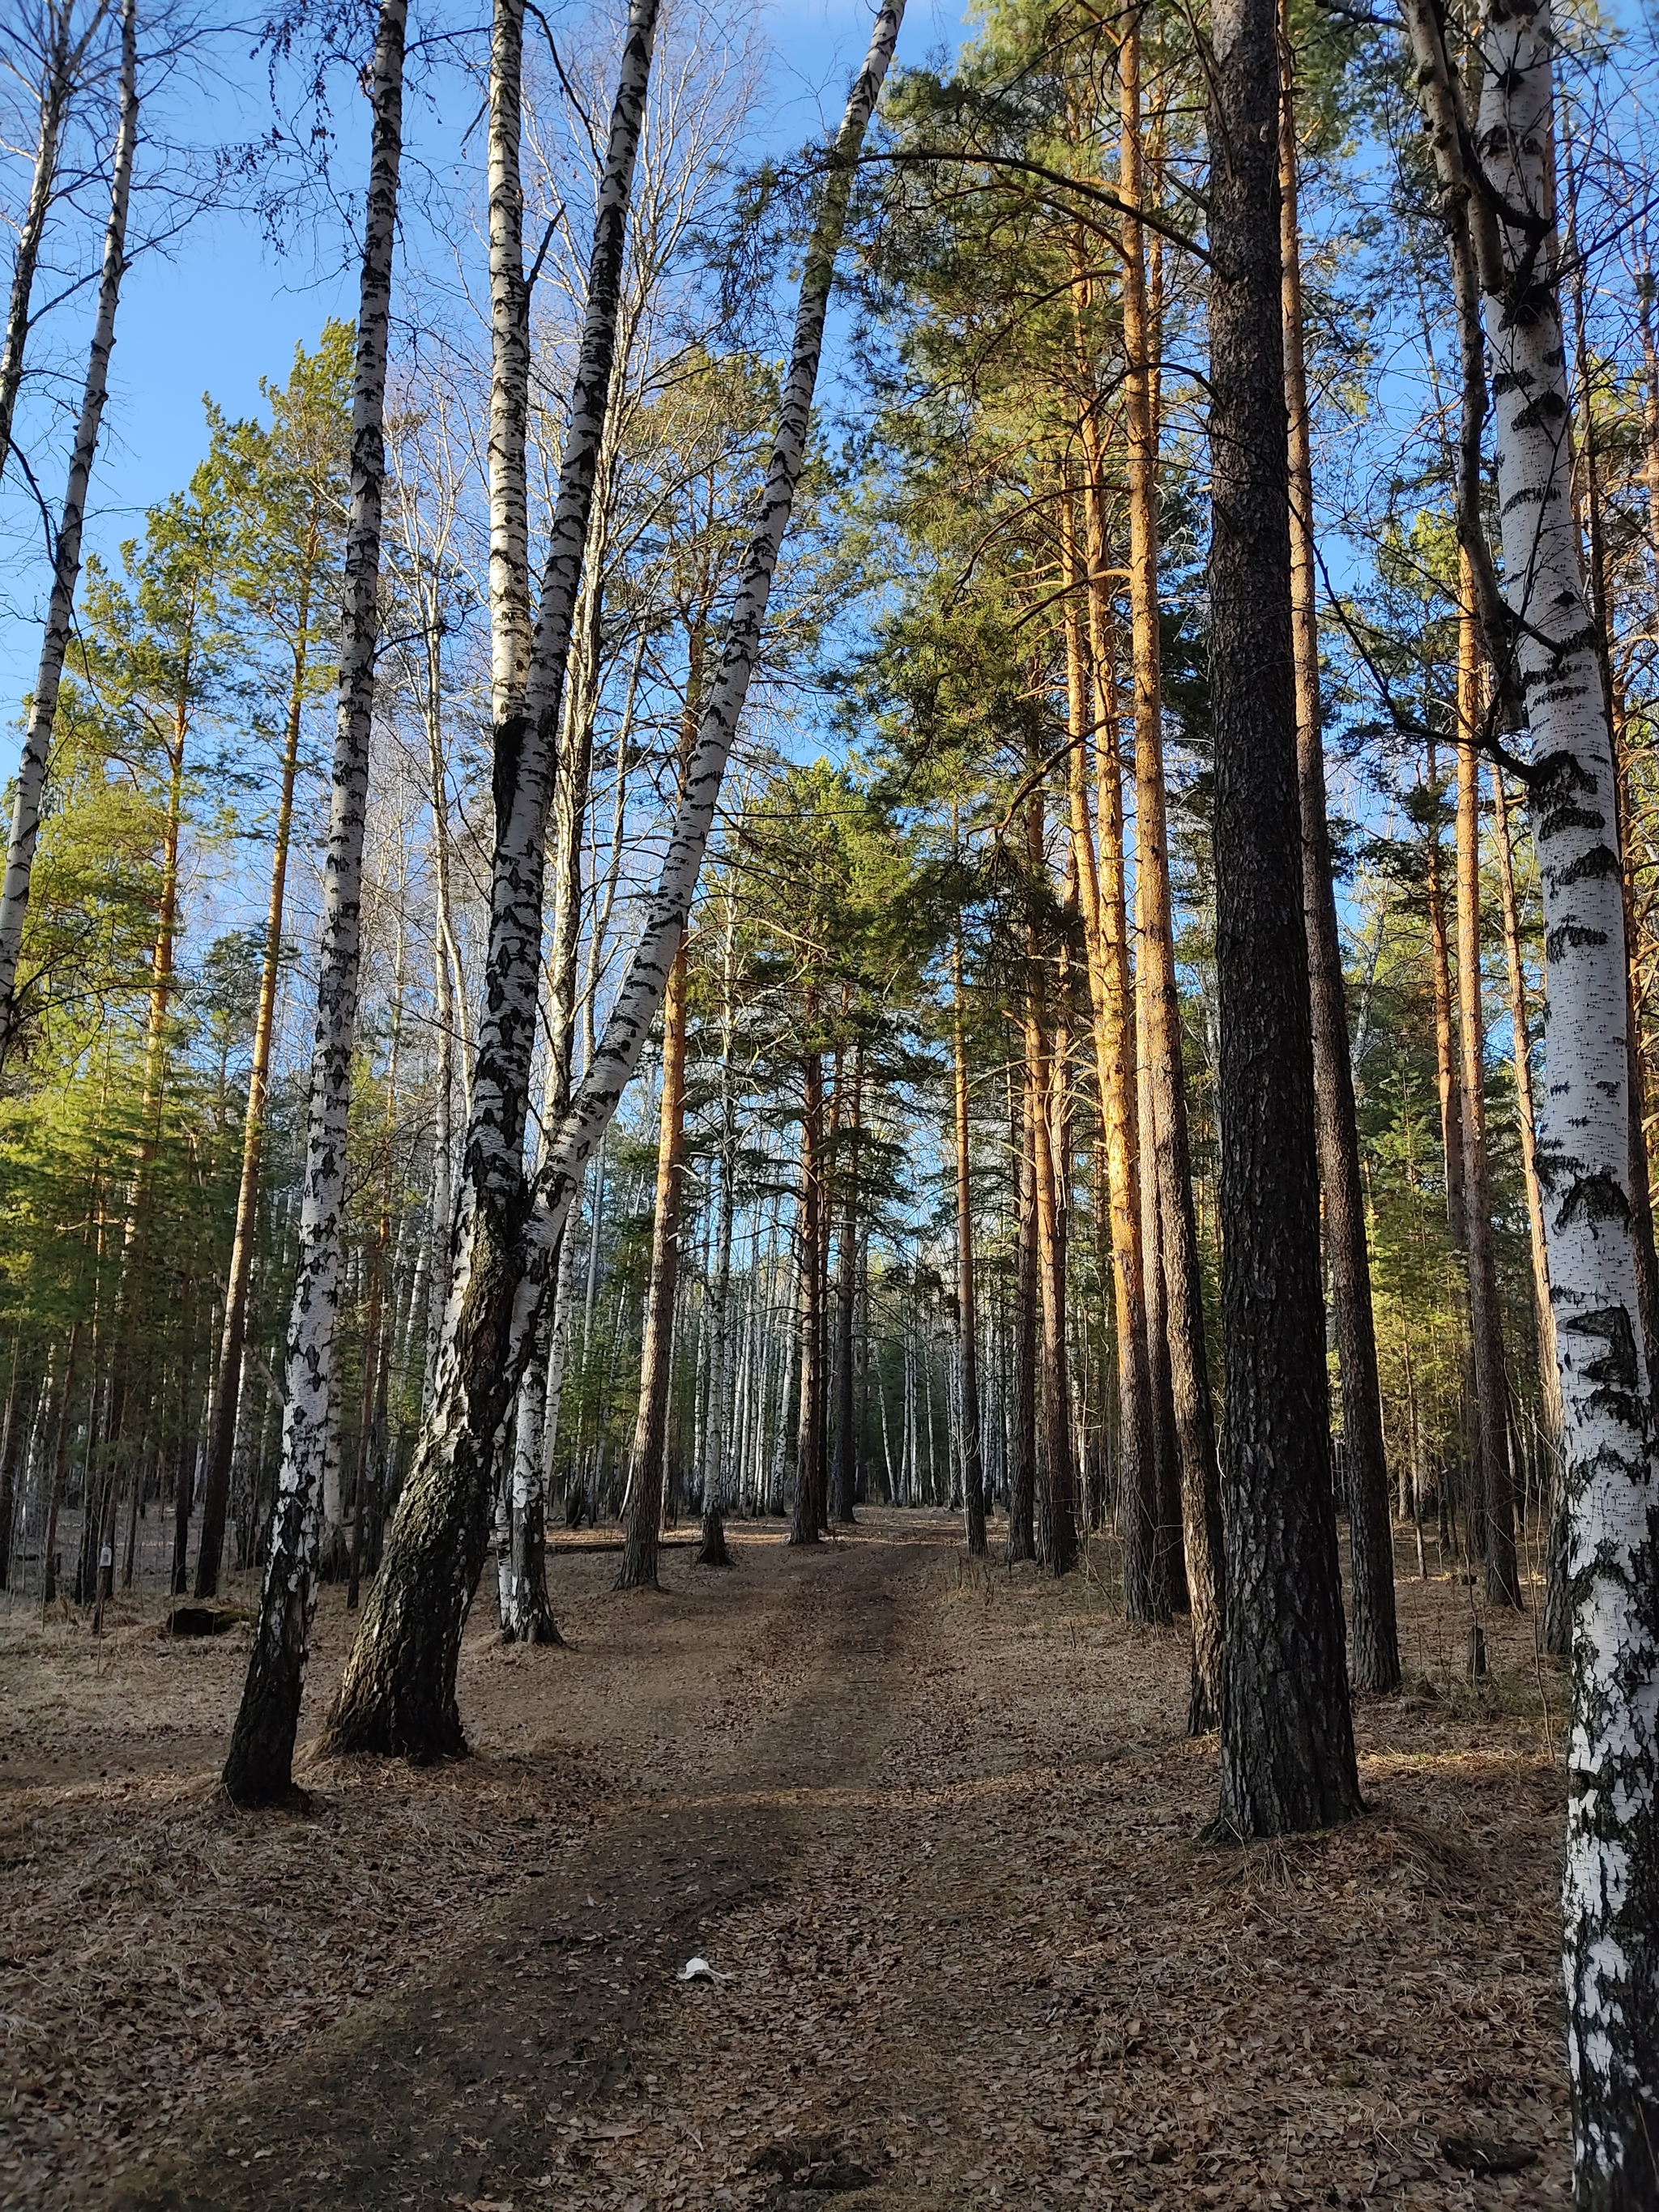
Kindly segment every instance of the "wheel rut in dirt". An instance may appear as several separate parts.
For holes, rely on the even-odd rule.
[[[122,2212],[233,2212],[238,2208],[380,2208],[496,2203],[543,2173],[548,2115],[586,2110],[600,2136],[612,2093],[649,2063],[653,2017],[678,1997],[674,1972],[695,1950],[698,1927],[757,1892],[786,1885],[795,1850],[838,1818],[837,1806],[877,1762],[909,1694],[905,1650],[927,1612],[921,1587],[941,1558],[936,1543],[855,1541],[833,1555],[791,1555],[782,1605],[762,1633],[799,1638],[797,1686],[758,1735],[702,1772],[688,1771],[685,1791],[631,1802],[553,1874],[534,1879],[495,1904],[482,1899],[476,1936],[459,1936],[442,1969],[284,2061],[258,2099],[243,2095],[209,2114],[190,2143],[113,2198]]]

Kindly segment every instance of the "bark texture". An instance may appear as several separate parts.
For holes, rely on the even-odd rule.
[[[893,49],[902,8],[884,6],[830,157],[823,203],[804,270],[795,340],[758,526],[745,555],[721,659],[710,685],[668,850],[655,890],[644,902],[641,938],[607,1024],[531,1195],[519,1163],[535,1009],[543,852],[553,743],[611,362],[627,201],[655,26],[655,5],[634,0],[601,196],[581,358],[532,662],[527,726],[496,733],[497,866],[492,885],[489,1061],[482,1025],[453,1271],[428,1419],[327,1732],[331,1748],[433,1756],[465,1747],[453,1692],[461,1632],[488,1544],[489,1470],[501,1413],[521,1375],[552,1259],[582,1174],[640,1058],[683,934],[725,767],[757,655],[768,596],[804,459],[835,258],[865,130]]]
[[[244,1805],[281,1801],[292,1789],[292,1759],[316,1589],[320,1510],[331,1443],[332,1365],[345,1190],[350,1066],[356,1042],[361,945],[362,872],[376,649],[385,460],[384,408],[402,130],[406,0],[381,0],[372,78],[372,137],[358,318],[343,635],[329,835],[325,859],[323,917],[298,1261],[288,1338],[282,1460],[252,1650],[222,1782],[228,1796]]]
[[[1292,640],[1278,179],[1279,84],[1274,0],[1223,0],[1214,11],[1209,125],[1211,151],[1211,659],[1214,726],[1223,1304],[1227,1413],[1221,1477],[1227,1552],[1226,1653],[1221,1717],[1221,1829],[1246,1838],[1329,1825],[1360,1810],[1346,1674],[1331,1478],[1320,1254],[1307,944],[1303,909]]]
[[[1498,202],[1497,264],[1482,272],[1488,295],[1504,564],[1535,756],[1529,807],[1544,894],[1547,1076],[1538,1150],[1562,1391],[1573,1688],[1564,1889],[1565,1956],[1577,2204],[1590,2212],[1659,2204],[1659,1504],[1631,1197],[1627,976],[1613,750],[1570,495],[1569,410],[1559,304],[1549,252],[1553,34],[1548,5],[1491,10],[1476,142]]]
[[[658,10],[655,0],[632,0],[597,204],[584,321],[524,709],[495,729],[493,788],[495,823],[485,980],[453,1239],[453,1261],[429,1412],[325,1735],[331,1751],[401,1753],[419,1760],[465,1749],[453,1688],[461,1636],[488,1547],[491,1478],[501,1425],[532,1347],[531,1327],[557,1236],[545,1246],[535,1297],[514,1326],[526,1268],[523,1237],[529,1201],[522,1158],[539,981],[547,821],[553,795],[555,751],[612,376],[630,192],[649,80]]]

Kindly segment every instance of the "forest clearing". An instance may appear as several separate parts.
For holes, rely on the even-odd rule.
[[[0,942],[0,2207],[606,2206],[1540,2205],[1659,2212],[1659,737],[1656,26],[1601,0],[304,0],[228,25],[176,0],[22,0],[0,12],[0,206],[13,261],[0,345],[0,653],[17,702]],[[176,321],[146,359],[121,337],[171,295]]]
[[[568,1649],[501,1646],[481,1625],[463,1654],[459,1692],[475,1756],[444,1771],[301,1760],[312,1804],[273,1823],[228,1808],[215,1784],[247,1655],[246,1627],[208,1641],[158,1637],[156,1618],[112,1621],[104,1650],[9,1624],[0,1844],[7,1869],[0,2008],[18,2019],[0,2203],[41,2207],[631,2206],[1467,2206],[1562,2202],[1566,2172],[1557,1945],[1560,1700],[1522,1623],[1500,1633],[1486,1682],[1465,1680],[1466,1587],[1401,1577],[1405,1691],[1356,1711],[1367,1817],[1342,1829],[1240,1849],[1200,1841],[1213,1801],[1213,1747],[1187,1738],[1182,1638],[1123,1621],[1105,1553],[1074,1578],[967,1562],[950,1518],[876,1509],[824,1556],[789,1549],[780,1524],[744,1526],[729,1575],[665,1553],[660,1595],[614,1595],[616,1553],[553,1547]],[[332,1692],[349,1630],[337,1600],[319,1608],[304,1736]],[[1518,2173],[1476,2179],[1440,2150],[1461,2137],[1533,2153]],[[848,2171],[836,2194],[790,2186],[783,2154]],[[679,1985],[676,1972],[697,1954],[726,1979]]]

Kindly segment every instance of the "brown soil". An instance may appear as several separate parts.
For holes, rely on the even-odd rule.
[[[1410,1692],[1359,1709],[1369,1819],[1341,1832],[1240,1850],[1199,1840],[1214,1800],[1214,1744],[1187,1742],[1182,1641],[1125,1625],[1099,1579],[970,1569],[947,1522],[873,1511],[850,1540],[805,1554],[746,1528],[730,1574],[665,1555],[661,1595],[612,1595],[613,1556],[573,1549],[553,1577],[569,1649],[506,1651],[473,1633],[460,1686],[476,1756],[439,1771],[314,1765],[306,1814],[238,1815],[212,1787],[246,1662],[246,1633],[173,1644],[135,1619],[102,1639],[12,1617],[0,1632],[0,2028],[6,2035],[0,2206],[206,2212],[208,2208],[975,2208],[1541,2204],[1565,2202],[1565,2089],[1556,1950],[1559,1684],[1533,1660],[1530,1622],[1487,1620],[1492,1680],[1460,1681],[1471,1595],[1456,1582],[1401,1583]],[[332,1591],[321,1611],[307,1725],[337,1680],[350,1627]],[[1476,2179],[1440,2154],[1456,2136],[1535,2150],[1524,2171]],[[675,1972],[695,1952],[722,1978],[681,1985]]]

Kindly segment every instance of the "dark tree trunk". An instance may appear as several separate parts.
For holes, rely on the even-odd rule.
[[[673,1324],[678,1287],[686,1050],[686,943],[683,937],[672,968],[664,1003],[664,1042],[655,1212],[641,1364],[641,1382],[629,1484],[629,1504],[622,1567],[616,1587],[620,1590],[657,1586],[657,1559],[663,1504],[663,1474],[672,1363]]]
[[[1037,1361],[1037,1265],[1031,1069],[1023,1069],[1018,1115],[1014,1128],[1018,1162],[1014,1353],[1012,1383],[1012,1462],[1010,1482],[1008,1559],[1018,1562],[1035,1559],[1036,1437],[1036,1378]]]
[[[977,1364],[977,1305],[975,1264],[968,1076],[963,1025],[963,987],[960,926],[953,947],[953,1073],[957,1224],[957,1321],[959,1352],[961,1454],[967,1541],[970,1556],[983,1557],[988,1548]]]
[[[1209,83],[1212,537],[1209,568],[1214,750],[1218,976],[1221,1010],[1218,1089],[1226,1419],[1222,1466],[1227,1599],[1219,1830],[1248,1838],[1328,1825],[1361,1810],[1346,1675],[1330,1462],[1306,935],[1303,915],[1292,645],[1278,176],[1279,82],[1274,0],[1217,0]]]
[[[822,1153],[824,1105],[822,1055],[816,1051],[806,1054],[802,1063],[803,1089],[798,1273],[799,1387],[795,1493],[789,1544],[817,1544],[823,1516],[823,1446],[821,1287],[823,1278],[821,1247],[824,1240]],[[816,1020],[816,1008],[808,1004],[808,1026]]]
[[[846,1159],[838,1170],[842,1188],[836,1285],[835,1375],[836,1385],[833,1513],[837,1524],[853,1525],[858,1460],[854,1384],[855,1321],[860,1248],[858,1149],[861,1124],[862,1043],[854,1046],[849,1118],[842,1139]]]
[[[16,1468],[21,1441],[27,1425],[20,1419],[23,1360],[21,1344],[15,1342],[0,1442],[0,1590],[8,1588],[12,1525],[15,1506]]]

